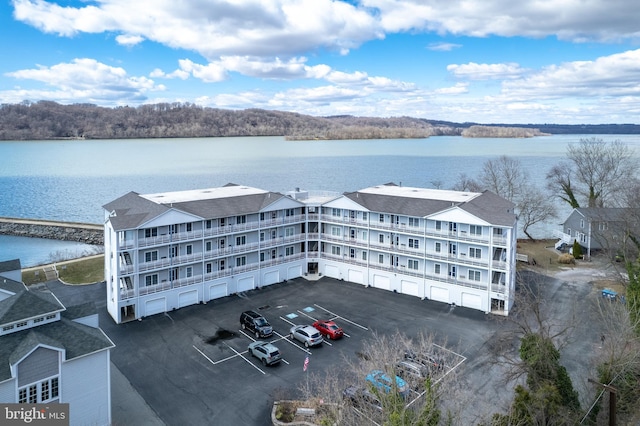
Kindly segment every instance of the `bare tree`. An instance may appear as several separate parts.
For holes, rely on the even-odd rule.
[[[538,189],[534,187],[529,186],[525,189],[526,195],[521,198],[517,206],[519,221],[522,227],[523,232],[529,239],[534,240],[533,236],[529,232],[530,227],[536,224],[557,216],[557,212],[555,206],[550,201],[548,196]]]
[[[580,139],[579,144],[572,144],[567,147],[567,161],[556,166],[547,174],[548,184],[551,189],[555,190],[559,197],[570,204],[574,208],[579,206],[578,195],[590,207],[612,207],[621,206],[623,201],[619,194],[628,182],[637,176],[638,163],[629,147],[619,140],[608,143],[598,138]]]
[[[517,198],[521,198],[524,196],[523,192],[529,177],[522,167],[521,163],[516,159],[504,155],[494,160],[487,160],[484,164],[480,177],[480,181],[484,188],[493,192],[512,202],[517,203]]]

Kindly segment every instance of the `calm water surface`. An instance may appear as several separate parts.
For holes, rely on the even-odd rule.
[[[16,141],[0,142],[0,216],[32,218],[99,223],[103,220],[102,205],[130,191],[150,193],[220,186],[230,182],[281,192],[299,188],[338,191],[352,191],[392,181],[407,186],[451,188],[463,173],[473,178],[478,175],[484,161],[504,154],[519,159],[535,183],[544,188],[546,171],[565,157],[567,145],[592,136],[561,135],[526,139],[435,137],[424,139],[322,141],[287,141],[279,137],[58,141]],[[607,142],[618,139],[628,144],[640,157],[640,135],[598,135]],[[7,242],[0,239],[0,261],[7,250]]]

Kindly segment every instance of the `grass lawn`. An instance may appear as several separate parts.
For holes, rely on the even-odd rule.
[[[536,267],[537,266],[550,271],[555,271],[567,266],[558,263],[558,254],[554,252],[554,245],[557,240],[551,239],[542,239],[540,240],[518,240],[517,247],[517,253],[527,255],[530,261],[535,260]]]
[[[59,274],[59,278],[63,281],[69,284],[86,284],[104,281],[104,255],[100,255],[68,261],[56,263],[57,270]],[[27,285],[45,282],[46,278],[44,272],[43,267],[31,268],[23,270],[22,277],[23,282]]]

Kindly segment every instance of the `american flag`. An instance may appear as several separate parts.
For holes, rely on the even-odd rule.
[[[305,359],[304,363],[303,370],[304,371],[306,372],[308,367],[309,362],[309,358],[308,355]]]

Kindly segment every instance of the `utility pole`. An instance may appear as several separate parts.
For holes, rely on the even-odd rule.
[[[596,384],[602,387],[609,392],[610,397],[609,404],[609,411],[610,409],[609,418],[609,426],[616,426],[616,396],[617,390],[612,386],[600,383],[592,379],[588,378],[589,382]]]

